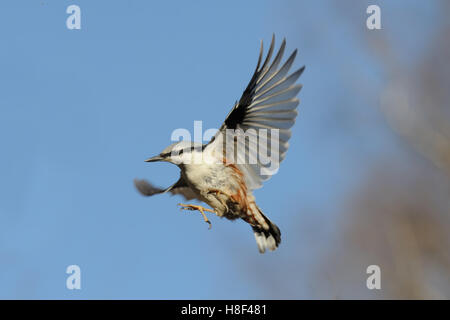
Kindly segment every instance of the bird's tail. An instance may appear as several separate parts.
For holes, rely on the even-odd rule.
[[[264,253],[268,249],[272,251],[276,249],[279,245],[281,241],[281,233],[279,227],[270,220],[265,216],[258,207],[259,212],[264,219],[268,227],[268,230],[262,226],[258,225],[252,227],[258,248],[260,253]]]

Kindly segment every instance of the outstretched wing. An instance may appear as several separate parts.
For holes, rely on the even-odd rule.
[[[170,187],[166,189],[159,188],[154,186],[145,179],[134,179],[134,183],[136,188],[142,195],[147,196],[152,196],[158,194],[169,192],[173,195],[179,194],[183,196],[187,200],[191,200],[196,198],[195,193],[188,186],[181,176],[178,181]]]
[[[247,187],[254,189],[260,188],[263,181],[268,179],[273,174],[277,172],[279,165],[284,158],[289,145],[288,141],[291,135],[291,128],[295,121],[299,100],[296,96],[303,86],[295,83],[304,70],[304,66],[289,75],[287,74],[297,54],[297,49],[292,53],[280,68],[279,66],[285,50],[286,43],[284,39],[274,59],[270,62],[274,48],[275,37],[273,36],[269,50],[262,66],[263,46],[262,41],[257,67],[248,85],[240,99],[232,109],[218,132],[205,148],[216,148],[227,155],[227,160],[236,163],[245,176]],[[245,142],[256,138],[257,145]],[[278,139],[276,136],[276,132],[272,129],[278,129]],[[233,155],[233,160],[229,159],[229,154]]]

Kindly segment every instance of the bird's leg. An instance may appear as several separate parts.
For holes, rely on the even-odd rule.
[[[207,192],[209,193],[213,193],[227,195],[225,196],[230,197],[232,196],[218,189],[211,189]]]
[[[201,213],[203,217],[205,222],[209,224],[209,228],[210,230],[212,225],[211,223],[204,212],[205,211],[213,213],[217,213],[215,211],[201,206],[199,205],[187,204],[183,204],[179,203],[178,205],[182,208],[179,209],[184,210],[197,210]]]
[[[221,194],[225,195],[229,199],[233,198],[232,197],[232,196],[218,189],[211,189],[208,191],[208,195],[210,193]],[[226,208],[226,211],[228,211],[228,207],[226,203],[222,198],[216,197],[216,199],[220,201],[222,205]]]

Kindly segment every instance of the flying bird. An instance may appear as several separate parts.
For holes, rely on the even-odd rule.
[[[272,61],[275,39],[273,35],[271,44],[263,63],[263,44],[262,40],[256,70],[241,97],[231,110],[220,128],[211,140],[205,144],[183,141],[170,145],[159,154],[144,161],[147,162],[165,161],[175,164],[180,168],[180,176],[177,182],[165,189],[154,187],[148,180],[134,179],[135,186],[140,193],[146,196],[165,193],[180,194],[187,200],[196,199],[209,205],[212,209],[192,204],[179,204],[182,209],[197,210],[202,214],[204,221],[211,225],[205,211],[232,220],[241,219],[250,225],[254,233],[259,252],[263,253],[268,249],[274,251],[281,243],[281,233],[277,225],[268,218],[256,204],[253,190],[260,188],[263,182],[269,178],[278,170],[279,164],[285,157],[292,128],[296,118],[299,100],[296,96],[303,86],[295,83],[304,70],[304,66],[292,73],[288,74],[298,51],[296,49],[280,67],[286,44],[285,38]],[[258,143],[246,144],[246,140]]]

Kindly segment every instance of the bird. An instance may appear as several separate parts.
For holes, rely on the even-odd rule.
[[[193,142],[184,140],[173,143],[157,155],[147,159],[146,162],[167,162],[177,165],[180,170],[179,179],[168,188],[159,188],[144,179],[134,179],[135,188],[144,196],[168,193],[182,196],[187,200],[197,200],[209,205],[211,209],[199,205],[179,203],[180,209],[199,211],[211,229],[211,223],[205,212],[214,214],[219,217],[234,220],[240,219],[249,224],[253,231],[259,252],[264,254],[267,250],[274,251],[281,243],[281,232],[277,225],[266,216],[256,203],[253,191],[262,187],[263,183],[276,173],[287,152],[291,135],[291,128],[295,123],[299,101],[297,95],[302,88],[302,84],[296,84],[297,80],[305,69],[305,65],[288,75],[297,54],[296,48],[282,65],[281,61],[286,47],[285,37],[272,60],[276,35],[272,35],[271,43],[263,62],[263,41],[261,41],[257,65],[252,77],[239,100],[234,105],[220,128],[208,143]],[[247,140],[254,143],[246,144]],[[270,148],[271,154],[267,155]]]

